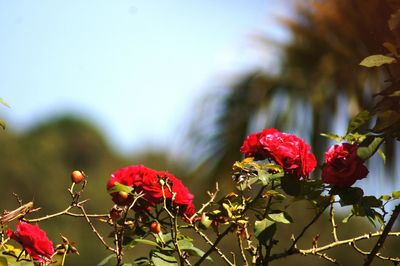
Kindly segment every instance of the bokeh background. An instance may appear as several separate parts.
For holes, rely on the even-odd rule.
[[[12,108],[0,107],[0,118],[6,121],[7,129],[0,132],[0,159],[1,210],[16,208],[18,204],[12,193],[16,193],[25,201],[34,200],[35,205],[43,208],[36,215],[58,212],[68,205],[69,172],[82,168],[89,176],[89,184],[85,193],[91,200],[86,204],[90,212],[105,213],[112,205],[104,185],[112,172],[127,165],[141,163],[159,170],[167,170],[182,178],[196,197],[196,203],[200,203],[217,180],[228,191],[231,187],[231,164],[241,158],[239,147],[247,134],[271,127],[299,135],[310,143],[321,165],[324,152],[331,143],[318,134],[322,132],[344,134],[349,118],[373,103],[373,95],[383,83],[384,75],[378,71],[364,69],[357,64],[369,54],[385,53],[382,43],[394,39],[386,24],[390,14],[400,6],[400,1],[369,0],[282,1],[274,0],[227,1],[99,1],[0,1],[0,95]],[[95,265],[107,254],[83,220],[66,217],[42,224],[56,243],[60,233],[77,242],[81,256],[71,256],[68,265]],[[384,148],[387,158],[386,166],[378,156],[370,160],[370,177],[357,183],[367,194],[378,195],[400,188],[399,166],[400,147],[395,143],[389,143]],[[369,224],[357,220],[343,231],[343,237],[353,235],[356,229],[362,232],[375,230]],[[360,257],[350,251],[339,250],[334,253],[345,263],[360,263]],[[294,233],[309,217],[303,214],[291,229]],[[301,258],[305,263],[324,264],[317,258]],[[284,261],[289,265],[300,261],[297,257]],[[316,230],[323,233],[323,221]]]

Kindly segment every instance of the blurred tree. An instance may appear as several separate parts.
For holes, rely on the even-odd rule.
[[[233,161],[240,159],[239,148],[248,133],[258,131],[266,127],[276,127],[282,130],[294,131],[305,138],[309,138],[313,151],[321,159],[327,144],[327,140],[319,136],[320,132],[333,132],[339,124],[343,126],[349,117],[353,116],[362,109],[371,105],[374,93],[380,88],[386,74],[378,70],[368,70],[359,66],[359,62],[368,55],[389,52],[382,46],[383,42],[389,42],[399,45],[398,40],[389,29],[388,22],[390,15],[400,7],[400,1],[372,0],[368,1],[356,0],[322,0],[318,1],[299,1],[296,7],[296,17],[292,19],[285,18],[280,20],[291,33],[291,41],[282,45],[281,52],[282,57],[276,75],[263,70],[255,71],[246,74],[228,89],[216,104],[220,105],[218,115],[212,116],[201,114],[204,118],[201,124],[198,117],[191,132],[195,136],[194,140],[205,158],[197,170],[200,174],[211,173],[213,179],[222,178],[230,168]],[[385,146],[390,158],[394,153],[393,142]],[[268,37],[258,36],[265,46],[272,44]],[[215,130],[210,136],[210,128]],[[209,107],[205,110],[213,109]]]

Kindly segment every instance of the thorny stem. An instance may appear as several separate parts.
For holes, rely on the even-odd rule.
[[[106,248],[107,249],[115,253],[116,253],[116,249],[115,249],[111,247],[106,243],[104,239],[96,229],[90,219],[87,215],[84,207],[83,206],[83,205],[78,204],[77,206],[82,212],[87,222],[91,228],[93,232],[101,242]]]
[[[177,238],[178,230],[177,217],[170,212],[167,207],[167,201],[164,189],[164,186],[167,186],[168,189],[172,195],[171,205],[172,207],[173,203],[176,193],[172,191],[171,186],[170,188],[169,184],[165,183],[166,184],[161,184],[163,199],[163,207],[164,209],[167,213],[170,219],[171,227],[171,231],[172,241],[175,248],[178,253],[181,265],[185,265],[185,262],[187,265],[191,265],[190,261],[185,257],[183,253],[178,244]]]
[[[322,208],[314,217],[303,229],[298,236],[294,239],[292,244],[289,248],[288,251],[289,253],[294,251],[296,249],[296,245],[299,240],[304,234],[308,229],[309,228],[316,222],[323,213],[325,210],[329,205],[328,203],[327,205]]]
[[[214,243],[209,239],[207,235],[206,235],[202,232],[200,230],[196,225],[192,224],[188,226],[194,229],[196,233],[200,235],[210,246],[213,246]],[[215,247],[215,251],[219,254],[221,258],[225,260],[225,263],[226,261],[228,265],[234,265],[222,252],[218,247]]]
[[[276,254],[271,255],[270,257],[270,261],[287,257],[294,254],[300,254],[305,255],[318,253],[324,251],[340,246],[345,245],[349,245],[350,243],[359,241],[365,239],[373,238],[374,237],[378,237],[382,235],[382,232],[374,232],[376,233],[372,233],[366,234],[356,237],[331,243],[324,246],[318,248],[304,249],[300,249],[288,250],[284,252]],[[390,232],[389,231],[388,236],[394,236],[398,237],[400,236],[400,232]]]
[[[244,249],[241,236],[239,235],[237,235],[239,250],[240,248],[240,253],[242,258],[244,262],[244,264],[245,266],[249,265],[245,254],[244,251]]]
[[[207,252],[195,263],[195,266],[200,265],[215,249],[216,251],[217,246],[222,239],[230,232],[231,228],[229,226],[224,232],[220,234],[214,242],[214,243],[210,241],[211,242],[211,246]],[[227,256],[223,256],[219,253],[222,258],[230,265],[232,266],[234,265],[231,261],[230,263],[229,259],[225,257]]]
[[[335,242],[340,241],[338,240],[337,231],[337,226],[335,222],[334,209],[334,195],[331,196],[330,213],[330,222],[332,226],[332,235]]]
[[[393,211],[393,212],[390,218],[378,240],[374,247],[371,251],[369,255],[367,257],[365,261],[364,266],[367,266],[371,264],[375,256],[383,245],[393,226],[396,220],[400,213],[400,204],[398,204]]]
[[[400,262],[400,258],[396,258],[388,257],[383,256],[378,253],[375,256],[380,259],[385,260],[386,260],[399,263]],[[362,250],[358,247],[356,246],[355,242],[353,242],[349,244],[358,252],[363,255],[370,255],[371,253],[372,252],[367,252]]]
[[[219,191],[219,187],[217,182],[216,185],[215,191],[214,193],[208,192],[209,196],[210,194],[210,199],[204,204],[202,204],[202,206],[192,217],[191,216],[189,220],[191,223],[194,219],[195,218],[203,213],[204,210],[212,203],[213,203]]]

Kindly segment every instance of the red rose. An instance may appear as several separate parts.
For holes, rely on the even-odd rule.
[[[50,261],[51,257],[54,252],[53,244],[47,237],[45,232],[39,228],[38,224],[34,225],[19,221],[17,227],[17,229],[14,233],[12,230],[8,229],[6,233],[8,237],[13,239],[20,243],[28,254],[35,260],[42,262]]]
[[[254,157],[256,161],[257,160],[261,160],[265,159],[270,156],[269,155],[268,151],[264,149],[264,146],[260,143],[260,139],[261,139],[272,134],[274,134],[278,132],[280,132],[273,128],[269,128],[271,129],[265,129],[261,132],[260,132],[253,134],[248,135],[241,148],[240,147],[240,152],[244,154],[246,158],[249,157]]]
[[[288,173],[292,174],[297,179],[303,178],[307,178],[311,172],[315,169],[317,163],[314,154],[309,151],[311,147],[305,143],[302,139],[294,135],[289,134],[285,133],[278,132],[265,136],[259,140],[260,142],[268,153],[270,157]]]
[[[165,171],[160,172],[143,166],[144,165],[135,165],[133,166],[125,167],[113,173],[107,185],[108,190],[112,188],[116,182],[132,187],[133,190],[138,193],[143,192],[145,200],[141,200],[138,202],[138,206],[135,206],[135,210],[139,210],[144,208],[148,209],[157,204],[163,202],[164,199],[163,194],[167,200],[172,200],[173,191],[175,195],[174,202],[175,205],[180,206],[180,214],[186,210],[188,205],[191,205],[194,197],[178,178],[171,174]],[[128,200],[119,200],[118,193],[112,193],[112,198],[115,203],[119,205],[128,205],[132,203],[133,199],[132,195],[128,196]],[[162,180],[165,184],[163,187],[159,181]]]
[[[340,145],[335,145],[330,148],[325,154],[326,161],[323,167],[322,172],[322,180],[326,183],[334,185],[338,187],[349,187],[353,185],[356,181],[362,179],[366,177],[369,171],[363,163],[363,160],[357,156],[357,152],[358,146],[354,144],[344,143]]]

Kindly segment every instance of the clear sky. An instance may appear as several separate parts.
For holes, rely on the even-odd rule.
[[[21,130],[27,128],[49,117],[66,112],[70,112],[89,118],[101,129],[116,148],[124,152],[140,148],[147,144],[166,146],[193,110],[194,103],[214,85],[225,81],[226,74],[259,65],[267,59],[259,52],[252,36],[263,31],[280,38],[285,34],[277,27],[276,16],[284,14],[287,10],[282,1],[276,0],[236,0],[191,1],[157,0],[118,0],[46,1],[38,0],[14,1],[0,0],[0,96],[11,105],[11,109],[1,108],[0,116],[6,120],[10,128]]]

